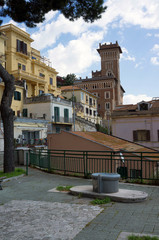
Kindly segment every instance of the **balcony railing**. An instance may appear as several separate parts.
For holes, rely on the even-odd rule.
[[[53,119],[53,123],[62,124],[72,124],[73,123],[73,119],[71,118],[62,117],[58,117],[54,116]]]

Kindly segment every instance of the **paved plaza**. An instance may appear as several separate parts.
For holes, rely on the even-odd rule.
[[[94,206],[89,203],[93,199],[86,198],[82,198],[81,195],[77,196],[73,196],[67,193],[63,193],[50,190],[60,185],[64,186],[69,185],[75,186],[86,185],[92,185],[91,180],[81,178],[62,176],[43,172],[39,170],[29,168],[29,175],[11,180],[3,183],[3,189],[0,193],[0,240],[26,240],[30,239],[35,240],[73,239],[78,240],[92,239],[105,240],[124,240],[129,233],[137,233],[144,234],[159,235],[159,187],[127,184],[122,183],[118,184],[121,189],[126,189],[142,191],[148,193],[148,200],[140,203],[124,203],[112,202],[101,207],[99,206]]]

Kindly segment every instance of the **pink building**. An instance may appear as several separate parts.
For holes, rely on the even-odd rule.
[[[159,99],[152,99],[154,100],[148,102],[142,101],[135,105],[125,105],[119,106],[113,111],[112,116],[112,134],[117,137],[118,137],[141,144],[147,147],[153,148],[157,150],[159,150]]]

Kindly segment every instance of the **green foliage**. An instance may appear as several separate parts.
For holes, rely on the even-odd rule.
[[[108,134],[108,130],[109,129],[105,128],[99,124],[96,124],[96,128],[98,132],[102,132],[103,133]]]
[[[72,73],[68,74],[66,75],[68,76],[64,77],[63,78],[64,81],[63,86],[67,86],[72,85],[75,83],[73,82],[77,80],[77,78],[75,74],[70,74]]]
[[[16,168],[14,172],[6,173],[5,173],[2,171],[0,171],[0,177],[4,177],[8,178],[18,176],[22,174],[25,174],[26,173],[25,170],[24,170],[20,168]]]
[[[60,186],[56,187],[56,190],[61,191],[70,191],[70,188],[74,187],[72,186]]]
[[[96,205],[106,204],[111,202],[111,199],[108,197],[107,197],[103,199],[96,199],[92,201],[91,200],[91,204]]]
[[[57,0],[28,0],[0,0],[0,8],[1,6],[0,15],[2,17],[6,17],[8,16],[17,22],[23,22],[29,27],[35,27],[37,23],[42,22],[45,20],[45,14],[52,10],[55,11],[59,11],[67,18],[72,21],[81,17],[87,22],[92,22],[97,19],[101,18],[101,14],[107,9],[103,5],[104,1],[102,0]],[[1,17],[0,21],[0,25],[1,24],[3,20]]]
[[[154,237],[148,236],[140,236],[130,235],[132,236],[128,236],[128,240],[159,240],[159,238],[155,236]]]

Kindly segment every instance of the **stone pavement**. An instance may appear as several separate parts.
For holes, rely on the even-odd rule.
[[[124,184],[120,183],[119,188],[137,190],[147,192],[149,196],[147,201],[139,203],[113,203],[103,206],[104,210],[97,206],[90,205],[90,199],[86,198],[76,197],[69,194],[56,192],[49,192],[49,190],[61,185],[70,185],[74,186],[85,185],[91,185],[91,180],[50,174],[34,169],[29,169],[29,175],[6,182],[3,183],[3,189],[0,193],[0,239],[3,240],[42,240],[67,239],[84,240],[89,239],[108,240],[125,239],[120,236],[126,236],[126,232],[159,235],[159,187]]]

